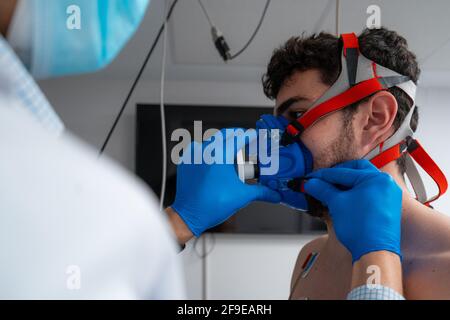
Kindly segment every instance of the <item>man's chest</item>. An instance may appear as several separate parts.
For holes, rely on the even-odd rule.
[[[310,268],[307,272],[301,271],[299,276],[295,280],[296,282],[292,294],[292,299],[308,299],[312,300],[345,299],[350,289],[351,279],[351,263],[333,263],[333,260],[326,258],[328,257],[321,256]]]

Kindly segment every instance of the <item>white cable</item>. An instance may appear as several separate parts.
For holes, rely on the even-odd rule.
[[[214,23],[213,25],[212,20],[209,15],[209,14],[204,5],[202,1],[203,0],[198,0],[199,3],[210,25],[212,29],[213,26],[214,28]]]
[[[339,16],[340,4],[340,0],[336,0],[336,8],[335,25],[335,29],[336,35],[338,38],[340,34],[339,33]]]
[[[166,188],[167,172],[167,152],[166,129],[165,113],[164,100],[165,76],[166,61],[167,47],[167,18],[166,20],[167,5],[168,1],[164,0],[164,12],[163,16],[165,20],[164,20],[163,43],[163,50],[162,59],[161,74],[160,97],[160,103],[161,125],[162,147],[162,162],[163,166],[162,173],[162,179],[160,197],[160,209],[162,212],[164,205],[164,201]]]

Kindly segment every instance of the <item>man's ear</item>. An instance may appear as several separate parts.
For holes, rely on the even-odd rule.
[[[361,139],[360,144],[366,154],[382,142],[389,138],[394,132],[393,124],[397,114],[398,106],[396,99],[389,91],[380,91],[372,96],[364,105],[363,110],[364,110],[364,114],[360,121],[360,135]]]

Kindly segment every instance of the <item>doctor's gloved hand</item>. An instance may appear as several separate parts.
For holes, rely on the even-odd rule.
[[[371,252],[384,250],[392,252],[401,257],[400,243],[401,227],[402,192],[391,176],[380,171],[367,160],[355,160],[340,164],[332,168],[321,169],[308,175],[309,180],[304,185],[305,191],[328,207],[335,231],[338,239],[352,254],[353,263],[357,261],[364,255]]]
[[[201,144],[197,142],[191,143],[188,148],[183,151],[182,161],[177,168],[177,187],[175,201],[171,207],[175,210],[195,236],[200,236],[204,231],[225,221],[241,208],[256,200],[278,203],[281,199],[279,193],[265,186],[259,185],[249,185],[242,182],[237,175],[234,163],[236,152],[244,147],[251,140],[256,139],[256,130],[246,131],[246,135],[250,139],[236,138],[236,132],[244,132],[243,129],[232,128],[220,130],[208,141]],[[212,164],[211,157],[202,157],[203,154],[212,154],[214,159],[223,159]],[[202,160],[199,164],[194,164],[195,157]],[[215,151],[211,152],[214,147]]]

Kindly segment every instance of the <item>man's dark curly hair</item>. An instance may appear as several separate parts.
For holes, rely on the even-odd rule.
[[[323,83],[330,86],[337,80],[340,70],[341,48],[338,37],[322,32],[316,35],[292,37],[283,45],[274,51],[262,81],[265,95],[271,99],[275,99],[284,83],[297,71],[304,71],[312,69],[320,70]],[[417,84],[420,72],[415,54],[409,51],[407,41],[396,32],[383,27],[378,29],[365,29],[358,38],[360,51],[365,57],[385,67],[407,76]],[[396,98],[398,105],[398,111],[394,123],[394,128],[398,129],[412,106],[412,101],[401,89],[394,87],[388,90]],[[366,100],[367,98],[344,109],[345,115],[347,119],[352,116],[361,102]],[[411,127],[415,132],[418,122],[418,113],[416,108],[411,121]],[[397,160],[401,174],[405,174],[405,159],[402,157]]]

